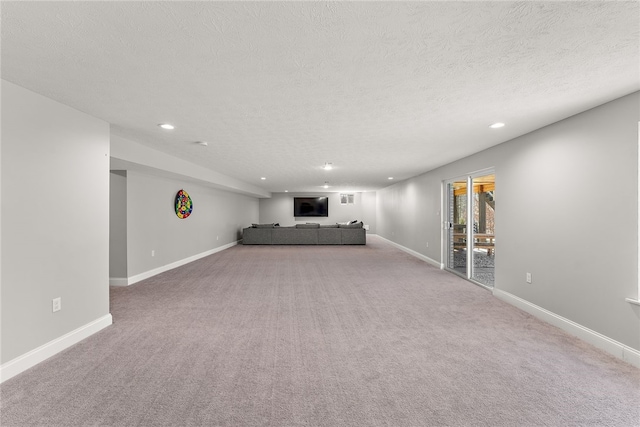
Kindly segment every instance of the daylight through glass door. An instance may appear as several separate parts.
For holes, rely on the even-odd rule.
[[[467,275],[467,237],[466,229],[467,219],[467,181],[466,180],[458,180],[447,184],[448,201],[447,250],[447,268],[466,277]]]
[[[495,268],[495,176],[492,172],[479,176],[468,176],[463,178],[452,180],[446,183],[445,256],[445,265],[448,270],[487,287],[493,287],[495,282],[494,276]]]
[[[473,264],[471,279],[489,287],[494,287],[495,259],[495,175],[491,174],[472,178],[472,184],[473,188],[472,197],[473,209],[472,207],[473,225],[472,230],[473,234],[471,240],[473,246],[472,250]]]

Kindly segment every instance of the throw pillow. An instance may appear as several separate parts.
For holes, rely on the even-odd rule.
[[[359,223],[351,224],[346,224],[348,225],[341,224],[340,223],[339,228],[342,228],[355,229],[364,227],[362,222],[357,222]]]

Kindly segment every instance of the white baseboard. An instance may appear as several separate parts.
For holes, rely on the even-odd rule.
[[[104,316],[78,328],[37,348],[26,353],[0,366],[0,383],[1,383],[19,374],[90,336],[105,328],[113,323],[111,313]]]
[[[156,275],[173,269],[184,265],[202,258],[216,253],[237,245],[239,241],[235,241],[225,245],[200,253],[174,262],[127,278],[110,278],[110,285],[115,286],[128,286]]]
[[[443,268],[443,265],[439,262],[428,257],[418,252],[403,246],[378,235],[376,236],[381,239],[403,251],[409,253],[409,254],[426,262],[441,269]]]
[[[594,346],[611,354],[616,357],[625,361],[636,367],[640,368],[640,351],[627,346],[608,337],[545,309],[507,292],[494,288],[493,293],[494,296],[532,315],[565,331]]]
[[[128,278],[114,277],[110,277],[109,280],[109,286],[128,286],[129,284]]]
[[[636,367],[640,368],[640,351],[625,345],[599,333],[527,301],[509,293],[498,289],[493,288],[493,295],[498,298],[536,317],[565,331],[594,346],[611,354],[616,357],[625,361]],[[440,268],[444,268],[444,266],[436,261],[410,249],[382,237],[376,236],[405,252],[406,252],[420,259]],[[634,304],[635,301],[626,300]]]

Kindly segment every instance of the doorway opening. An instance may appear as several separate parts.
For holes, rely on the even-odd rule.
[[[445,182],[445,211],[447,215],[444,225],[445,231],[444,245],[445,257],[445,268],[470,280],[485,287],[492,288],[495,283],[495,259],[496,255],[495,240],[495,173],[491,170],[451,180]]]

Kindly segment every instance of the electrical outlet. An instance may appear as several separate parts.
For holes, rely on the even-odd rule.
[[[531,273],[527,272],[526,275],[526,282],[528,283],[532,283],[532,277]]]
[[[151,256],[154,257],[155,255],[155,250],[151,250]]]
[[[56,312],[61,310],[61,297],[57,297],[59,298],[54,298],[52,301],[52,312]]]

